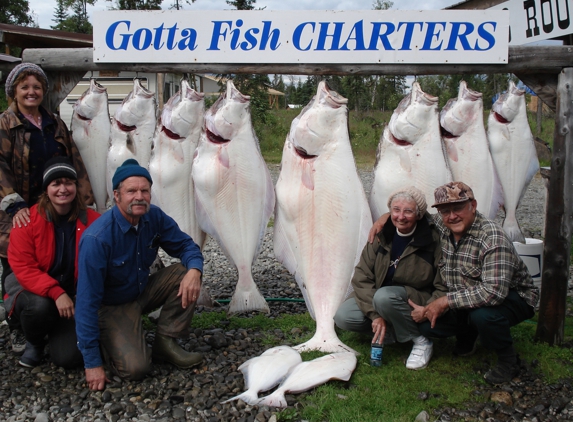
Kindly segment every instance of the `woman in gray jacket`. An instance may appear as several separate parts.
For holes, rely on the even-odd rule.
[[[339,308],[334,318],[337,326],[345,330],[374,333],[372,343],[391,343],[394,337],[399,343],[413,341],[412,351],[405,365],[410,369],[423,369],[429,364],[433,350],[432,341],[420,335],[417,324],[412,317],[412,309],[408,303],[409,299],[419,305],[424,305],[445,294],[448,289],[443,285],[438,267],[442,254],[438,233],[431,219],[426,213],[427,205],[424,194],[416,187],[406,187],[391,193],[388,202],[390,219],[372,243],[366,244],[352,279],[353,293]]]

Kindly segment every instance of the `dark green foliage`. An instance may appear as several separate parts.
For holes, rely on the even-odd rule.
[[[117,0],[116,5],[117,3],[117,9],[122,10],[161,10],[161,6],[162,0]]]
[[[54,19],[51,20],[55,22],[55,25],[51,26],[51,29],[58,30],[64,30],[64,23],[68,18],[67,8],[64,3],[64,0],[57,0],[57,4],[56,8],[54,12]]]
[[[17,25],[30,26],[34,25],[34,20],[30,12],[28,0],[0,0],[0,23]]]
[[[238,10],[253,10],[255,6],[256,0],[227,0],[226,3],[231,6],[235,7]]]

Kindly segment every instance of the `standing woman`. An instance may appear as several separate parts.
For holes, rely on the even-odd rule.
[[[42,182],[44,166],[50,158],[58,156],[69,156],[77,174],[78,192],[88,204],[94,203],[90,183],[83,162],[66,126],[61,119],[40,105],[48,89],[48,80],[42,69],[36,65],[29,63],[21,63],[12,70],[6,80],[6,95],[13,101],[8,109],[0,115],[0,259],[2,266],[2,292],[4,296],[4,281],[11,271],[7,256],[11,228],[24,226],[30,222],[30,207],[36,203],[42,191]],[[19,322],[11,318],[9,322],[13,351],[20,354],[25,346],[19,339]]]
[[[8,252],[9,263],[13,271],[6,279],[5,285],[6,289],[5,304],[10,316],[14,315],[20,323],[26,339],[25,351],[18,362],[24,367],[35,367],[42,361],[46,336],[48,336],[51,358],[55,365],[70,368],[81,366],[83,362],[82,356],[77,347],[77,340],[75,332],[75,302],[77,274],[77,250],[82,233],[100,214],[86,207],[83,198],[77,194],[77,172],[66,157],[56,157],[48,161],[43,178],[43,192],[40,197],[38,204],[31,207],[27,225],[16,226],[12,231]]]

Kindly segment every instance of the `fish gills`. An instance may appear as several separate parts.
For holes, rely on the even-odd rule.
[[[503,195],[501,185],[491,156],[483,119],[483,107],[482,94],[468,88],[465,81],[461,81],[457,98],[449,100],[440,113],[440,122],[442,130],[442,139],[446,148],[449,163],[454,181],[462,181],[471,187],[477,201],[477,209],[487,217],[493,220],[503,202]]]
[[[96,203],[98,212],[103,214],[107,209],[106,204],[108,195],[106,185],[106,159],[109,147],[111,125],[108,107],[108,96],[106,88],[97,83],[95,79],[90,79],[90,86],[74,104],[71,126],[72,134],[74,140],[82,157],[90,180]]]
[[[438,115],[438,98],[425,93],[421,89],[419,84],[415,82],[412,87],[411,91],[400,103],[394,112],[389,123],[384,130],[379,143],[374,171],[374,180],[370,197],[370,206],[374,220],[388,211],[387,200],[391,193],[398,189],[408,186],[415,186],[423,192],[428,202],[432,201],[435,188],[451,181],[452,177],[441,139]],[[434,208],[429,208],[429,212],[436,212]]]
[[[261,154],[257,138],[252,127],[250,112],[250,97],[241,94],[235,87],[232,82],[228,80],[226,93],[221,96],[206,113],[204,126],[194,160],[192,170],[192,177],[195,188],[196,210],[199,224],[203,231],[215,238],[229,260],[238,270],[238,282],[229,306],[229,314],[253,311],[269,312],[269,308],[264,298],[260,293],[252,277],[251,267],[259,252],[265,230],[275,205],[275,196],[271,176]]]
[[[303,361],[300,355],[295,349],[284,345],[269,349],[259,356],[250,359],[245,362],[238,368],[243,374],[247,390],[241,394],[221,403],[225,403],[239,399],[250,405],[256,405],[259,399],[258,393],[270,390],[284,380],[291,369]]]
[[[156,103],[154,93],[144,88],[141,84],[140,79],[135,79],[133,89],[123,101],[112,119],[112,125],[110,135],[110,146],[107,157],[107,186],[109,198],[113,198],[112,179],[116,170],[126,159],[135,158],[142,167],[148,168],[156,122]]]
[[[325,82],[320,82],[316,96],[292,123],[283,151],[280,174],[276,185],[277,201],[274,226],[274,249],[277,259],[294,275],[311,315],[316,321],[316,333],[309,341],[295,347],[298,351],[309,350],[320,350],[327,353],[353,350],[339,340],[335,332],[333,318],[336,311],[348,294],[352,275],[366,241],[372,222],[367,200],[353,158],[347,126],[347,100],[328,88]]]
[[[356,366],[357,360],[355,354],[350,352],[342,352],[330,354],[310,361],[300,363],[291,370],[287,377],[271,395],[264,397],[258,401],[257,405],[261,406],[265,405],[275,407],[287,407],[287,403],[285,397],[285,393],[289,392],[294,394],[306,391],[332,380],[337,380],[348,381],[350,378]]]
[[[505,216],[503,228],[512,242],[520,242],[525,243],[525,238],[519,226],[516,216],[516,210],[531,180],[539,169],[539,164],[533,138],[527,118],[524,91],[517,88],[514,83],[510,81],[508,91],[500,96],[493,106],[488,119],[488,136],[493,160],[503,188]]]

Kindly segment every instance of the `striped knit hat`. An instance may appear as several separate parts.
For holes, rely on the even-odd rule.
[[[71,162],[68,157],[57,156],[59,157],[54,157],[47,161],[45,165],[45,169],[43,175],[43,182],[42,187],[44,191],[45,191],[50,183],[54,180],[61,178],[67,178],[73,180],[77,180],[77,173]]]
[[[425,196],[423,192],[417,188],[413,186],[407,186],[399,189],[390,194],[387,205],[389,210],[391,208],[391,204],[395,197],[402,194],[408,196],[412,198],[416,204],[418,209],[418,217],[422,217],[425,213],[427,209],[427,204]]]
[[[47,90],[49,87],[48,79],[45,73],[40,67],[35,64],[31,63],[20,63],[12,69],[7,78],[5,84],[5,90],[7,97],[14,99],[14,91],[15,89],[14,82],[17,78],[21,72],[25,71],[37,77],[38,80],[43,80],[45,84]]]

